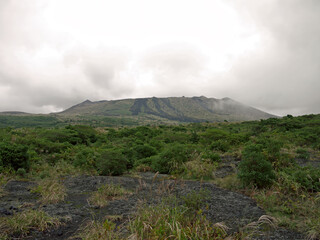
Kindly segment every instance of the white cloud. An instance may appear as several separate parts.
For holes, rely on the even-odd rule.
[[[17,110],[32,112],[48,112],[65,108],[86,99],[96,100],[132,97],[199,95],[218,98],[227,96],[277,114],[299,114],[320,112],[319,98],[320,52],[317,45],[320,39],[320,31],[318,27],[320,3],[313,0],[254,1],[190,0],[164,1],[148,0],[119,0],[115,1],[91,0],[49,0],[44,2],[40,0],[21,1],[17,0],[1,0],[0,5],[0,111]]]

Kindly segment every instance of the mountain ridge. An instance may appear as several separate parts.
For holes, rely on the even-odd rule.
[[[55,114],[62,116],[89,116],[87,115],[100,116],[126,117],[135,118],[145,118],[157,120],[161,119],[164,120],[182,122],[196,122],[235,121],[257,120],[271,118],[276,116],[246,105],[227,97],[221,99],[193,96],[195,97],[176,97],[156,98],[158,97],[124,99],[116,100],[110,100],[94,101],[86,100],[63,111]]]
[[[155,125],[206,122],[236,122],[265,119],[270,118],[278,118],[276,116],[246,105],[227,97],[220,99],[212,98],[208,98],[204,96],[192,97],[173,97],[159,98],[155,97],[143,98],[137,98],[114,100],[106,100],[94,101],[86,100],[70,107],[60,112],[45,114],[35,114],[13,111],[0,112],[0,127],[54,127],[65,126],[71,124],[82,124],[99,127],[108,127],[131,126],[146,125],[148,124]]]

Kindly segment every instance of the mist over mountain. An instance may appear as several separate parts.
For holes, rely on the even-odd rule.
[[[88,100],[69,108],[64,111],[57,114],[63,116],[90,116],[129,117],[135,119],[145,120],[147,119],[157,121],[198,122],[203,122],[207,121],[211,122],[228,121],[240,121],[266,119],[275,116],[238,102],[229,98],[215,99],[217,98],[207,98],[202,96],[200,97],[179,97],[159,98],[155,97],[149,98],[125,99],[121,100],[103,101],[92,102]]]
[[[133,126],[149,124],[157,125],[162,124],[175,124],[186,123],[209,122],[234,122],[265,119],[278,116],[276,116],[246,105],[229,98],[218,99],[201,96],[199,97],[179,97],[157,98],[158,97],[145,98],[93,101],[87,100],[71,107],[61,112],[57,112],[48,114],[31,114],[23,112],[12,111],[0,112],[0,127],[51,127],[64,126],[70,124],[84,124],[94,126],[108,127],[121,126]]]

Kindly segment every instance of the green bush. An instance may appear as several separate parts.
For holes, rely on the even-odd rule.
[[[167,147],[164,151],[160,153],[160,155],[154,158],[153,159],[152,163],[152,167],[155,171],[159,171],[161,173],[176,173],[180,170],[182,171],[181,167],[183,163],[187,161],[189,157],[190,153],[190,148],[188,148],[188,145],[176,144],[172,144]]]
[[[231,147],[229,143],[227,141],[223,140],[216,140],[218,141],[213,141],[211,145],[210,146],[211,149],[214,150],[220,151],[223,152],[227,152],[230,148]]]
[[[264,150],[264,152],[267,158],[267,160],[274,164],[277,164],[277,161],[279,161],[281,157],[281,153],[280,151],[283,146],[283,142],[280,141],[276,139],[274,139],[274,136],[270,136],[265,134],[263,135],[261,135],[257,141],[257,142],[259,145],[260,143]]]
[[[147,158],[139,159],[136,161],[135,162],[134,166],[137,167],[141,165],[143,165],[150,166],[151,168],[152,162],[157,161],[158,160],[154,160],[160,157],[156,155],[157,156],[152,156]]]
[[[76,132],[77,138],[81,139],[80,140],[80,143],[88,145],[89,143],[93,143],[97,141],[97,133],[95,129],[89,126],[83,125],[70,125],[65,128],[71,130],[72,132]]]
[[[119,151],[117,150],[112,149],[108,150],[104,150],[98,158],[96,162],[97,167],[100,175],[122,175],[127,169],[127,160],[125,156]]]
[[[28,155],[28,150],[27,146],[19,144],[11,143],[7,142],[4,142],[0,143],[0,166],[2,165],[4,168],[9,167],[13,168],[14,170],[18,170],[19,168],[23,168],[28,171],[30,164],[30,163]]]
[[[76,167],[79,167],[85,169],[90,169],[94,167],[95,167],[95,162],[96,158],[94,150],[93,150],[90,148],[82,146],[84,147],[76,153],[76,154],[73,161],[73,165]]]
[[[73,145],[75,145],[82,142],[81,138],[79,137],[77,132],[75,130],[66,128],[64,129],[56,128],[58,129],[48,129],[42,132],[40,136],[42,138],[48,141],[56,143],[69,143]]]
[[[230,134],[222,129],[211,128],[202,134],[201,138],[201,142],[204,143],[209,143],[213,141],[222,140],[223,140],[227,139]]]
[[[320,170],[319,168],[315,168],[308,166],[309,167],[304,167],[299,169],[293,173],[293,176],[296,182],[298,182],[305,190],[319,192],[320,190]]]
[[[259,187],[259,188],[266,187],[272,184],[272,183],[275,178],[275,174],[270,163],[262,152],[262,146],[258,144],[251,144],[246,146],[242,153],[242,160],[239,165],[238,172],[238,176],[241,181],[244,185],[253,185]]]
[[[157,154],[157,152],[155,148],[147,144],[143,144],[145,145],[138,145],[133,148],[133,149],[136,153],[136,159],[140,159],[150,157]]]
[[[205,153],[201,156],[205,159],[209,159],[211,163],[212,161],[212,163],[215,162],[220,162],[221,160],[221,158],[219,154],[214,152],[209,152]]]
[[[22,177],[26,175],[26,170],[24,168],[20,168],[15,172],[19,175],[22,176]]]

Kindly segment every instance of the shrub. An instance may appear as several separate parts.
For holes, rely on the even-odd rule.
[[[244,185],[254,185],[260,188],[270,186],[275,178],[275,174],[270,163],[262,152],[262,146],[258,144],[250,144],[245,147],[242,154],[242,160],[239,165],[238,176],[241,181]]]
[[[214,150],[220,151],[223,152],[227,152],[230,148],[230,144],[225,140],[216,140],[218,141],[213,141],[210,146],[211,149]]]
[[[224,140],[228,139],[229,133],[223,130],[214,128],[211,128],[202,134],[202,137],[201,142],[204,143],[209,143],[213,141]]]
[[[27,151],[28,151],[28,147],[20,144],[11,143],[7,142],[3,142],[1,143],[0,144],[0,166],[13,168],[14,170],[18,170],[19,168],[23,168],[28,171],[30,164]]]
[[[77,133],[77,138],[81,139],[80,142],[87,145],[90,143],[93,143],[97,141],[97,137],[96,135],[97,133],[95,129],[89,126],[83,125],[70,125],[65,128],[74,131]]]
[[[74,158],[73,164],[75,167],[79,167],[83,169],[92,169],[95,165],[95,160],[96,158],[95,153],[92,149],[87,147],[83,147],[79,152],[77,152]]]
[[[136,159],[140,159],[150,157],[156,154],[157,152],[155,148],[150,146],[151,145],[145,144],[143,145],[138,145],[133,148],[133,149],[136,153]]]
[[[151,160],[151,166],[154,170],[159,172],[160,173],[165,173],[165,174],[170,172],[171,170],[171,166],[169,165],[167,160],[158,155],[148,158]]]
[[[311,167],[303,167],[294,172],[293,174],[295,181],[301,184],[301,185],[305,190],[319,192],[320,190],[320,169],[315,168]]]
[[[206,153],[205,153],[201,156],[205,159],[206,159],[210,160],[212,163],[216,162],[220,162],[221,160],[221,158],[219,154],[214,152],[208,152]]]
[[[310,154],[307,150],[302,148],[298,148],[296,151],[297,155],[298,153],[297,158],[307,160],[311,159],[310,158]]]
[[[81,138],[79,137],[77,132],[75,130],[66,128],[65,129],[61,129],[57,128],[58,129],[48,129],[43,131],[40,136],[46,140],[51,142],[60,143],[69,143],[73,145],[75,145],[82,142]]]
[[[180,144],[175,144],[168,146],[168,148],[162,152],[159,156],[152,159],[152,167],[155,171],[159,171],[161,173],[175,173],[181,171],[182,163],[186,162],[188,160],[190,153],[190,148],[188,148],[188,146]]]
[[[96,162],[96,165],[101,176],[102,175],[122,175],[127,169],[127,160],[123,154],[119,151],[111,149],[109,150],[104,150],[98,158]]]
[[[16,173],[21,176],[23,176],[21,177],[25,176],[26,172],[27,171],[23,168],[19,168]]]

